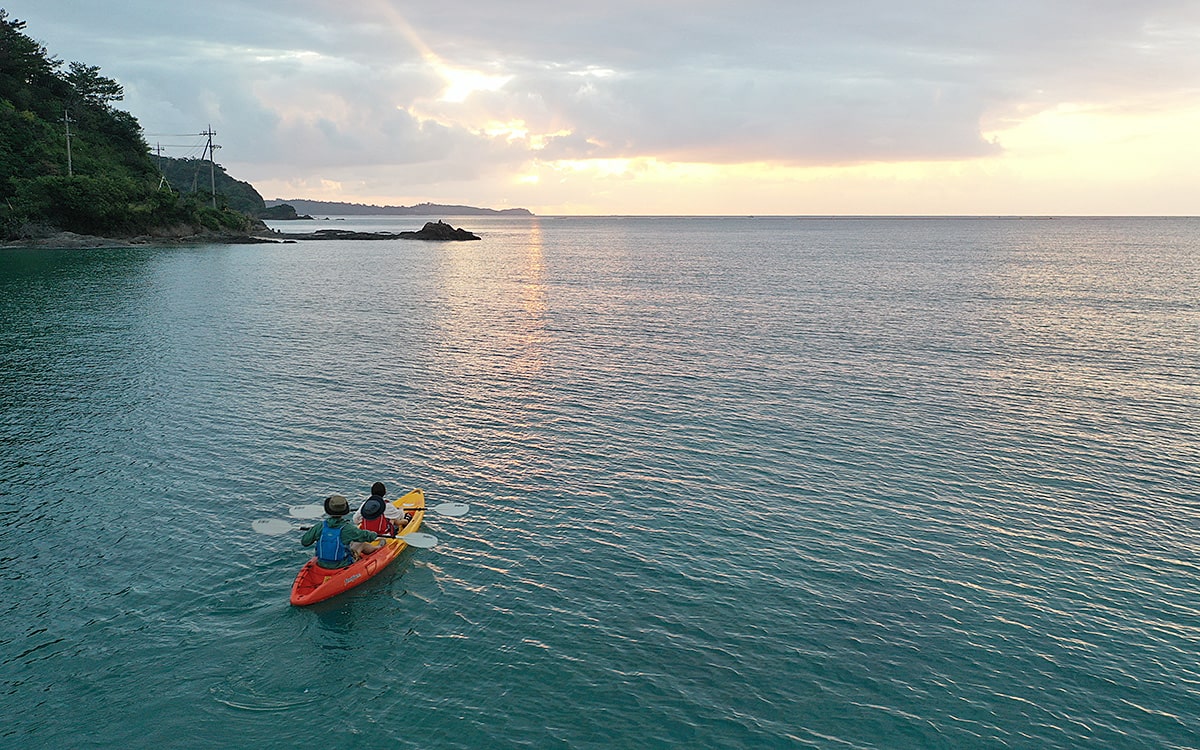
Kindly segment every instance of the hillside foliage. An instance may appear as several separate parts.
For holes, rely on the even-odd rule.
[[[264,198],[251,184],[231,177],[220,164],[211,165],[207,159],[161,157],[152,154],[151,158],[156,167],[175,191],[186,194],[196,193],[206,200],[210,198],[214,183],[217,195],[224,198],[229,208],[253,216],[259,216],[266,208]]]
[[[10,18],[6,10],[0,8],[0,237],[16,238],[53,229],[106,236],[130,236],[172,227],[241,230],[250,228],[249,217],[232,209],[218,190],[218,208],[213,210],[207,181],[198,192],[182,193],[165,187],[135,117],[113,106],[123,98],[122,86],[95,67],[76,62],[65,65],[24,32],[25,22]]]

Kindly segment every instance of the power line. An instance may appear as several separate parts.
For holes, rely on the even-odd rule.
[[[166,144],[156,143],[155,150],[160,161],[160,173],[163,148],[174,148],[185,149],[192,153],[184,158],[195,158],[193,154],[197,148],[202,148],[198,159],[202,161],[207,155],[210,165],[210,188],[213,208],[216,209],[215,171],[215,150],[221,146],[212,142],[216,133],[209,124],[206,129],[200,133],[174,134],[143,134],[144,136],[181,137],[197,136],[205,138],[205,141],[188,144]],[[192,192],[196,192],[195,180],[194,178]]]

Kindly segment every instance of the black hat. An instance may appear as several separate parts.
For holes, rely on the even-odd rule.
[[[383,498],[386,494],[386,486],[381,482],[375,482],[371,488],[371,494]]]
[[[370,497],[362,506],[360,510],[362,517],[366,520],[372,520],[377,518],[384,513],[384,504],[378,497]]]

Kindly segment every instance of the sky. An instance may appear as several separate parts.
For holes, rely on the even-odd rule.
[[[300,198],[394,205],[426,202],[524,209],[551,215],[1200,215],[1200,0],[840,0],[612,0],[588,4],[543,0],[401,2],[397,0],[207,0],[0,0],[11,17],[28,22],[25,31],[60,59],[93,65],[125,87],[122,107],[139,119],[149,145],[171,156],[200,156],[205,128],[216,131],[217,159],[234,177],[251,182],[265,198]]]

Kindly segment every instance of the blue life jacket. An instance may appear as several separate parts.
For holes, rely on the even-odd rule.
[[[328,520],[324,520],[321,534],[316,543],[316,556],[321,563],[341,563],[351,556],[350,550],[341,542],[341,527],[330,527]]]

